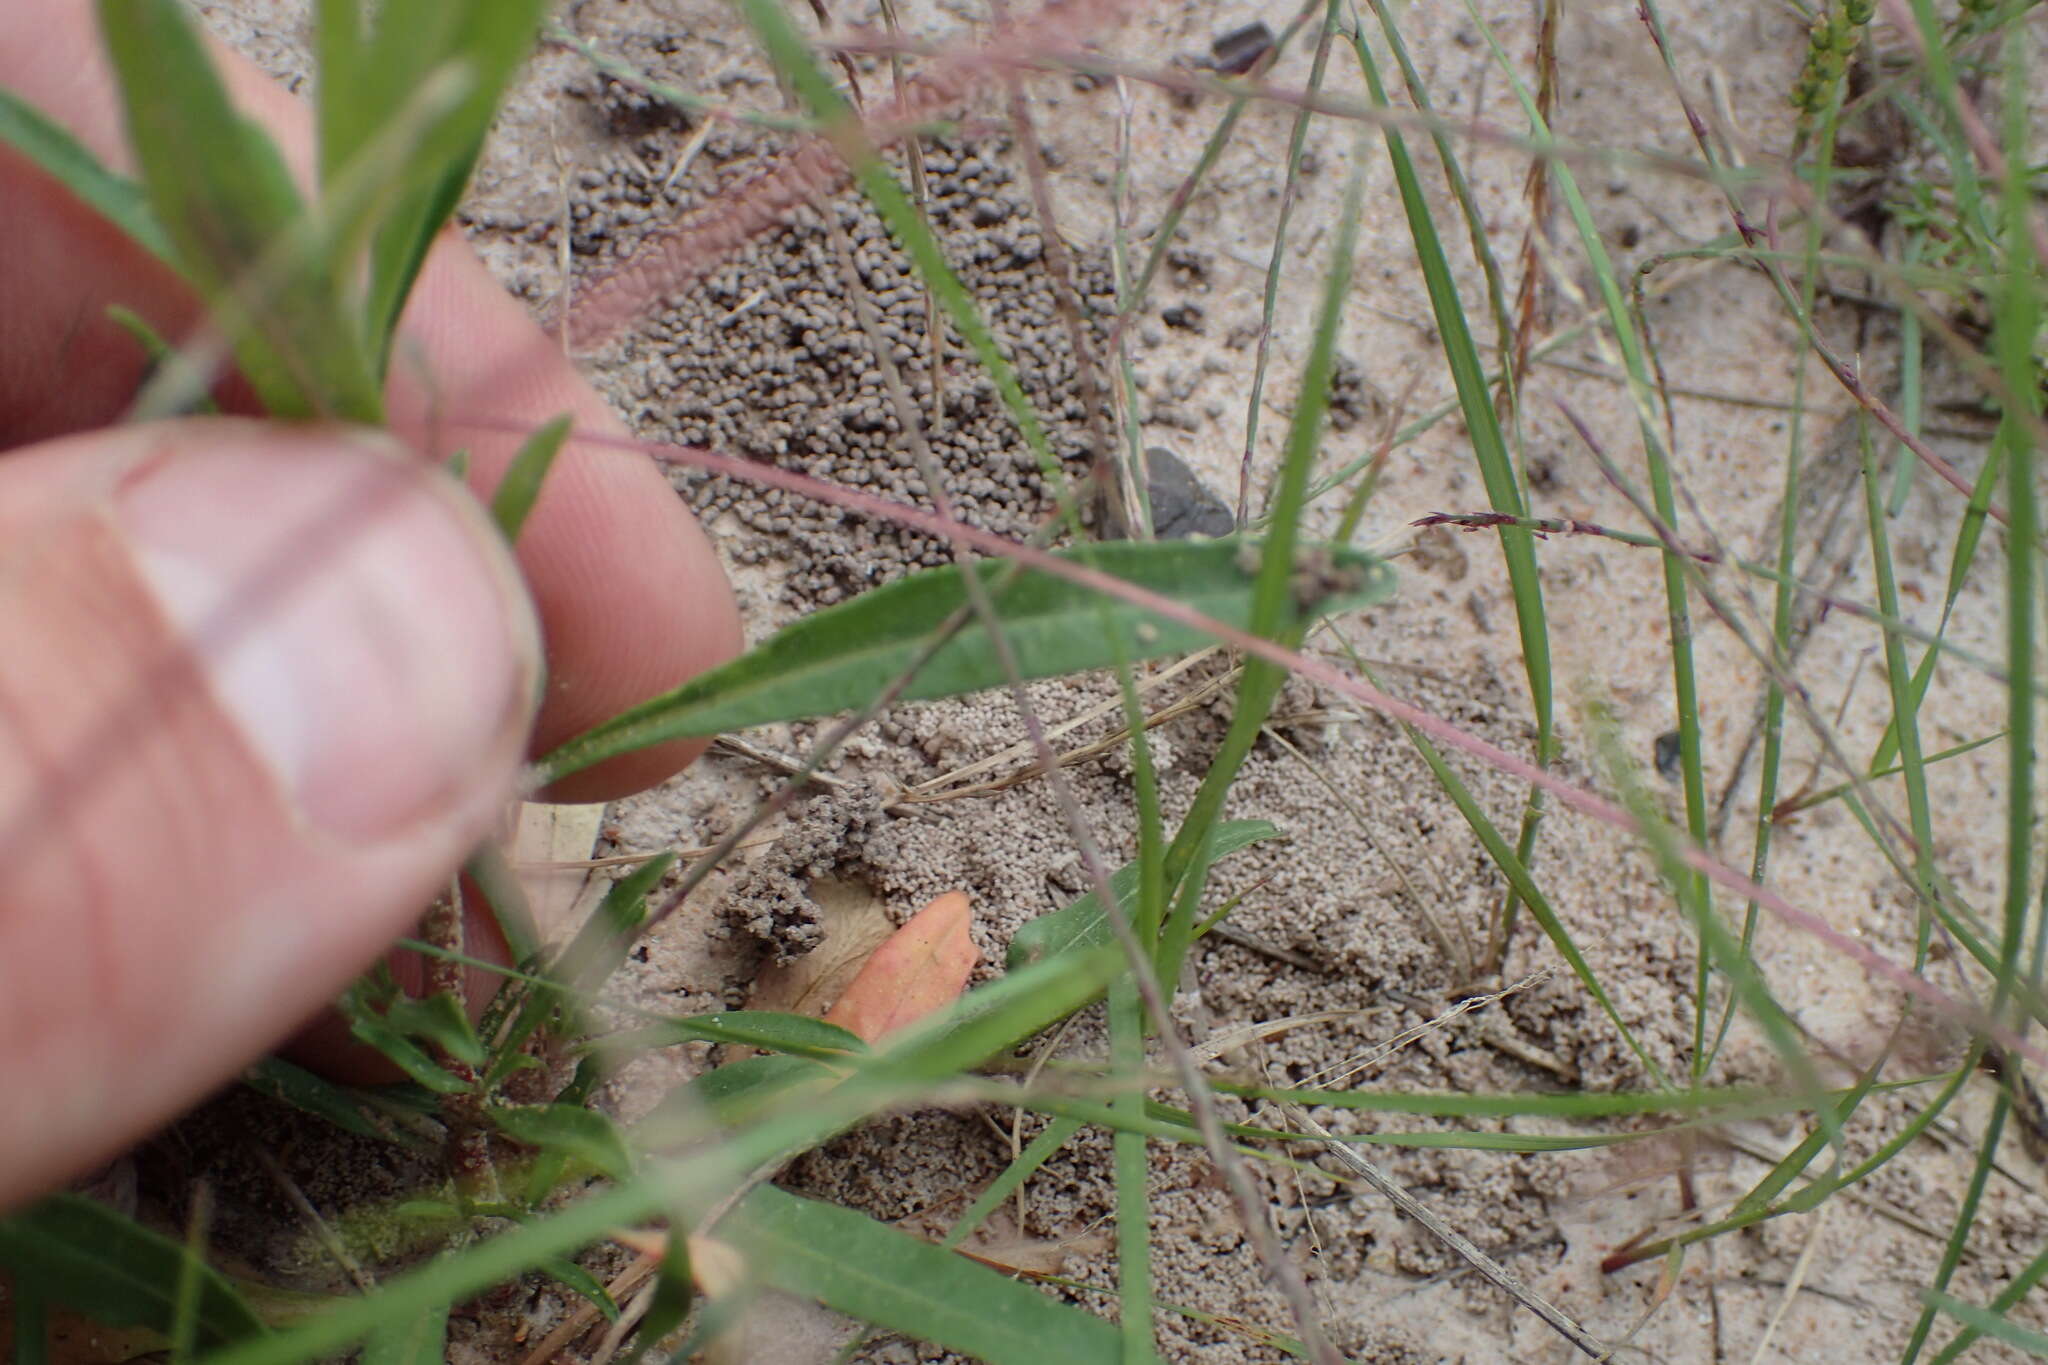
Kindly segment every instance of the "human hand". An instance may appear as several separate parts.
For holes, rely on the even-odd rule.
[[[424,385],[394,366],[393,436],[229,417],[116,427],[148,360],[105,311],[119,303],[175,341],[198,321],[201,307],[177,279],[15,153],[0,147],[6,242],[0,256],[0,1013],[0,1210],[106,1157],[260,1056],[386,948],[500,817],[520,761],[732,654],[740,641],[735,609],[707,541],[650,461],[573,440],[558,459],[512,557],[482,513],[429,460],[466,445],[472,485],[488,495],[518,446],[516,436],[456,429],[434,449]],[[578,431],[620,435],[620,424],[460,242],[449,240],[431,255],[405,316],[405,346],[423,358],[441,412],[536,424],[568,411]],[[117,102],[87,4],[0,4],[0,80],[114,166],[127,167]],[[556,799],[603,800],[661,781],[702,747],[682,742],[623,757],[566,780]],[[238,99],[304,167],[309,141],[305,111],[249,66],[223,58]]]

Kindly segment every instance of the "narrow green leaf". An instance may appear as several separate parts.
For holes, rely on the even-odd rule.
[[[173,362],[177,351],[147,320],[128,308],[116,304],[107,306],[106,312],[108,319],[127,333],[146,354],[152,373]],[[209,394],[199,393],[182,409],[173,415],[217,414],[220,409]]]
[[[346,1089],[280,1058],[270,1057],[256,1063],[241,1076],[242,1083],[249,1088],[302,1111],[319,1117],[354,1135],[369,1138],[381,1138],[387,1136],[364,1116],[355,1099]]]
[[[385,183],[382,193],[364,209],[362,229],[368,232],[369,268],[361,320],[380,376],[390,356],[390,341],[407,296],[431,245],[461,196],[503,92],[533,45],[545,4],[543,0],[321,0],[315,32],[319,71],[319,144],[322,185],[331,188],[363,174],[366,157],[389,163],[374,168]],[[416,92],[445,75],[454,98],[424,111],[415,102]],[[407,149],[401,158],[387,150],[399,142]]]
[[[0,1221],[0,1264],[22,1284],[51,1301],[63,1303],[108,1326],[148,1328],[170,1336],[176,1323],[181,1276],[191,1288],[193,1339],[212,1347],[266,1334],[264,1324],[222,1275],[189,1255],[187,1249],[94,1201],[69,1193],[48,1197]]]
[[[764,1186],[749,1194],[726,1223],[735,1242],[753,1253],[753,1263],[779,1289],[817,1299],[840,1312],[998,1365],[1113,1364],[1122,1358],[1118,1330],[1087,1311],[1061,1303],[990,1268],[845,1209]]]
[[[572,417],[564,413],[537,429],[522,445],[507,469],[494,494],[491,506],[492,516],[508,543],[516,543],[525,520],[536,502],[548,473],[570,430]]]
[[[608,1322],[617,1322],[620,1316],[619,1306],[602,1284],[592,1275],[574,1262],[562,1257],[544,1259],[539,1268],[593,1305]]]
[[[346,992],[337,1006],[350,1025],[351,1033],[356,1040],[376,1049],[417,1083],[438,1094],[458,1093],[468,1088],[465,1082],[443,1068],[422,1048],[368,1003],[363,986],[359,985]]]
[[[913,1026],[880,1057],[863,1065],[850,1080],[802,1102],[769,1109],[714,1143],[696,1144],[684,1158],[648,1162],[632,1181],[587,1194],[560,1209],[465,1250],[384,1282],[375,1298],[339,1300],[331,1309],[261,1342],[245,1344],[207,1357],[207,1365],[290,1365],[333,1352],[360,1340],[387,1318],[464,1298],[605,1235],[608,1230],[691,1200],[716,1198],[761,1165],[815,1145],[867,1115],[903,1104],[926,1087],[921,1077],[959,1074],[1084,1004],[1125,966],[1121,953],[1107,947],[1094,954],[1034,965],[973,991],[941,1016]]]
[[[142,186],[108,167],[63,129],[5,88],[0,86],[0,142],[5,142],[60,183],[148,252],[175,266],[177,262],[169,241],[150,208]]]
[[[358,1365],[440,1365],[446,1358],[446,1334],[449,1306],[444,1304],[417,1315],[395,1319],[372,1334],[365,1342]]]
[[[558,1008],[569,1017],[561,1027],[566,1034],[579,1031],[575,998],[570,991],[594,994],[630,951],[635,932],[646,915],[646,898],[675,861],[674,854],[662,854],[632,870],[609,889],[594,915],[586,922],[548,974],[561,985],[532,985],[510,1028],[497,1040],[497,1058],[486,1078],[487,1084],[494,1084],[518,1065],[524,1044]]]
[[[1994,1338],[2038,1358],[2048,1358],[2048,1335],[2012,1323],[2002,1313],[1976,1305],[1939,1291],[1923,1291],[1923,1296],[1928,1303],[1962,1323],[1973,1332]]]
[[[621,1179],[631,1172],[632,1158],[616,1125],[604,1114],[574,1105],[552,1104],[533,1106],[493,1106],[486,1111],[493,1124],[513,1140],[539,1149],[564,1152],[596,1171],[614,1179]]]
[[[654,1297],[637,1331],[637,1346],[624,1365],[636,1365],[684,1323],[695,1300],[694,1276],[688,1238],[678,1230],[668,1237],[657,1275]]]
[[[463,1006],[445,991],[421,998],[399,997],[383,1010],[384,1021],[407,1037],[424,1039],[443,1049],[453,1058],[474,1065],[482,1064],[487,1055]]]
[[[741,1044],[771,1051],[829,1060],[868,1051],[866,1043],[850,1031],[810,1016],[769,1011],[742,1010],[671,1018],[641,1029],[606,1037],[602,1045],[632,1048],[658,1047],[692,1041]]]
[[[304,206],[281,155],[267,134],[236,111],[208,54],[178,0],[99,0],[101,29],[126,107],[128,133],[151,205],[185,275],[218,310],[233,340],[240,369],[270,411],[289,416],[326,415],[372,422],[382,417],[381,395],[359,345],[355,321],[343,306],[336,263],[321,252],[314,236],[292,237],[304,220]]]
[[[1090,892],[1065,907],[1026,923],[1015,932],[1008,950],[1007,966],[1013,969],[1065,953],[1093,948],[1112,940],[1111,926],[1095,892]],[[1218,860],[1258,842],[1280,836],[1278,827],[1265,820],[1222,821],[1210,834],[1210,860]],[[1140,865],[1134,861],[1116,869],[1110,877],[1111,888],[1125,916],[1130,914],[1139,890]]]
[[[827,1082],[836,1079],[833,1072],[814,1059],[779,1053],[763,1053],[717,1067],[672,1090],[635,1129],[636,1138],[652,1149],[662,1140],[653,1134],[708,1118],[723,1125],[738,1127],[791,1087],[808,1081]]]
[[[763,724],[829,714],[863,704],[907,669],[925,643],[967,600],[960,566],[921,572],[799,620],[739,659],[594,728],[547,755],[538,766],[548,782],[613,756],[681,737],[711,735]],[[973,567],[987,587],[1026,679],[1056,676],[1189,651],[1209,642],[1205,633],[1049,574],[1026,570],[997,590],[1008,564],[984,560]],[[1114,542],[1060,556],[1166,595],[1227,625],[1242,628],[1251,623],[1253,580],[1240,561],[1250,541],[1231,538],[1210,541]],[[904,700],[934,699],[987,689],[1007,682],[989,631],[974,620],[938,650],[901,693]],[[1309,617],[1384,601],[1394,591],[1394,571],[1381,559],[1347,548],[1328,549],[1330,591],[1311,602]]]

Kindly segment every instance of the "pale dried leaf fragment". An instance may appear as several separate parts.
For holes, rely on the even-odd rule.
[[[965,891],[952,891],[939,896],[904,924],[876,951],[824,1018],[871,1043],[957,1000],[980,957],[970,935],[972,911]]]
[[[511,856],[543,940],[552,942],[564,938],[582,923],[611,884],[611,879],[594,874],[588,862],[600,836],[605,808],[602,803],[580,804],[527,803],[520,805]]]
[[[871,888],[859,881],[828,878],[811,882],[807,892],[817,907],[822,941],[809,952],[785,964],[768,966],[756,980],[747,1007],[823,1017],[895,930],[884,903]]]

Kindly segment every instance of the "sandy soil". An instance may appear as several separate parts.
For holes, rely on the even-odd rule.
[[[1396,727],[1297,684],[1234,791],[1230,815],[1272,819],[1287,835],[1223,865],[1213,892],[1244,897],[1234,942],[1207,940],[1175,1008],[1195,1040],[1251,1022],[1339,1011],[1267,1039],[1234,1061],[1278,1078],[1473,1091],[1639,1088],[1651,1079],[1526,916],[1502,972],[1473,974],[1502,887],[1481,849]],[[1604,1275],[1599,1262],[1625,1240],[1682,1219],[1680,1168],[1709,1209],[1743,1192],[1799,1131],[1757,1122],[1700,1142],[1542,1156],[1374,1149],[1391,1172],[1452,1224],[1633,1359],[1747,1361],[1779,1313],[1767,1360],[1883,1359],[1903,1342],[1971,1166],[1967,1142],[1923,1140],[1849,1200],[1711,1243],[1669,1288],[1654,1264]],[[962,350],[948,350],[936,387],[922,352],[924,300],[865,209],[841,191],[713,261],[592,356],[592,375],[638,428],[922,499],[844,297],[823,215],[839,216],[921,401],[941,407],[934,442],[964,516],[1006,534],[1027,531],[1049,508],[1045,484]],[[839,785],[793,813],[638,953],[626,991],[638,1003],[684,1012],[745,1004],[762,969],[825,935],[816,883],[854,884],[899,919],[943,889],[968,889],[985,962],[998,965],[1013,929],[1083,890],[1079,858],[1044,782],[909,804],[1023,735],[1009,703],[993,696],[896,709],[831,765]],[[781,150],[751,130],[696,131],[556,50],[539,59],[491,148],[465,221],[506,284],[542,310],[560,293],[559,236],[566,211],[579,294],[667,223],[713,213]],[[1176,450],[1214,488],[1233,497],[1291,114],[1254,107],[1200,192],[1135,335],[1145,441]],[[1397,599],[1340,625],[1394,691],[1517,753],[1534,744],[1512,605],[1491,539],[1405,527],[1427,512],[1483,510],[1485,496],[1454,418],[1394,453],[1361,539],[1412,548]],[[1725,267],[1667,266],[1650,316],[1676,398],[1673,437],[1697,538],[1768,558],[1800,340],[1758,279]],[[1368,1190],[1332,1178],[1263,1176],[1280,1237],[1306,1273],[1337,1345],[1362,1362],[1564,1361],[1572,1351]],[[1087,419],[1018,151],[986,96],[958,139],[926,151],[942,234],[1078,472]],[[1654,744],[1675,723],[1657,558],[1609,542],[1553,539],[1541,553],[1573,781],[1598,785],[1576,706],[1597,696],[1655,788]],[[1692,942],[1645,857],[1590,822],[1551,815],[1538,873],[1623,1014],[1661,1066],[1683,1068],[1691,1043]],[[1029,82],[1063,237],[1093,298],[1108,291],[1117,115],[1129,99],[1133,220],[1150,228],[1213,126],[1214,106],[1069,75]],[[937,544],[720,480],[679,473],[739,583],[751,635],[946,554]],[[1393,416],[1429,411],[1452,396],[1388,165],[1373,141],[1331,468],[1370,452]],[[920,1230],[944,1226],[1035,1130],[1009,1114],[930,1111],[879,1122],[795,1163],[785,1182]],[[1567,405],[1625,467],[1640,466],[1633,414],[1600,348],[1582,336],[1535,370],[1521,430],[1538,514],[1639,526],[1559,412]],[[1159,1150],[1153,1192],[1162,1299],[1282,1331],[1290,1323],[1204,1154]],[[1566,7],[1559,131],[1605,148],[1691,152],[1690,136],[1631,6]],[[1803,33],[1782,7],[1668,6],[1678,65],[1739,146],[1782,148]],[[566,20],[608,53],[741,106],[774,107],[777,96],[734,18],[709,0],[606,0],[569,6]],[[1910,952],[1909,900],[1833,805],[1781,833],[1772,878],[1791,900],[1884,952]],[[1277,449],[1349,165],[1352,129],[1318,119],[1290,233],[1253,488]],[[1111,1284],[1109,1142],[1095,1134],[1048,1165],[1000,1227],[1082,1282]],[[744,753],[718,752],[674,784],[608,811],[598,852],[710,844],[774,788],[776,772]],[[1892,1025],[1899,1003],[1810,938],[1767,924],[1761,960],[1817,1049],[1853,1063]],[[1578,168],[1609,248],[1629,265],[1724,230],[1716,196],[1623,159]],[[1867,599],[1859,506],[1830,523],[1855,461],[1842,392],[1817,369],[1808,376],[1814,479],[1810,576]],[[1762,681],[1731,631],[1700,626],[1710,789],[1732,788],[1723,852],[1741,865],[1754,812],[1739,772]],[[1512,95],[1458,6],[1414,6],[1403,18],[1416,61],[1443,114],[1519,126]],[[1798,671],[1853,753],[1867,751],[1882,720],[1874,633],[1836,614],[1813,626]],[[2011,1149],[1954,1292],[1980,1301],[2048,1237],[2038,1172]],[[1130,22],[1075,36],[1147,62],[1200,55],[1218,31],[1284,7],[1133,4]],[[1956,507],[1922,480],[1900,518],[1901,571],[1920,617],[1937,609]],[[1460,148],[1495,244],[1510,253],[1525,229],[1524,156],[1481,138]],[[1228,716],[1213,696],[1153,733],[1170,816],[1185,808]],[[1114,860],[1131,851],[1128,758],[1115,749],[1066,769],[1080,805]],[[293,14],[249,1],[206,8],[233,39],[283,74],[305,69]],[[1172,1359],[1219,1363],[1284,1359],[1244,1333],[1161,1316]],[[636,1063],[606,1098],[627,1117],[712,1059],[685,1048]],[[542,1332],[563,1305],[542,1293],[462,1325],[472,1358],[504,1359],[509,1323]],[[1942,865],[1974,896],[1996,883],[1993,822],[1957,820]],[[1997,692],[1943,674],[1942,743],[1995,729]],[[1538,981],[1359,1069],[1358,1060],[1462,998],[1537,974]],[[1995,747],[1936,770],[1937,800],[1959,810],[1997,788]],[[833,1326],[793,1312],[751,1359],[812,1360]],[[1099,678],[1033,688],[1048,724],[1082,716],[1112,696]],[[1711,1080],[1771,1082],[1781,1073],[1771,1052],[1738,1029]],[[1500,824],[1514,824],[1523,793],[1487,769],[1456,764]],[[1958,617],[1963,643],[1996,650],[1997,606],[1971,593]],[[1591,282],[1569,264],[1553,290],[1549,331],[1576,320]],[[1535,41],[1525,6],[1490,15],[1524,72]],[[1884,340],[1867,316],[1842,306],[1822,316],[1851,349]],[[960,32],[959,6],[912,4],[906,22],[934,37]],[[1880,1099],[1852,1135],[1868,1151],[1908,1109]],[[1222,666],[1209,660],[1160,684],[1154,705],[1194,693]],[[1084,1016],[1057,1044],[1073,1056],[1102,1049],[1099,1020]],[[1432,1126],[1319,1109],[1333,1131]],[[803,752],[816,729],[748,734],[772,753]],[[1418,141],[1437,219],[1451,233],[1457,211]],[[884,1340],[858,1358],[893,1362],[944,1356]],[[1934,1065],[1957,1041],[1929,1030],[1911,1064]],[[1941,446],[1967,472],[1983,458],[1967,432]],[[1816,745],[1800,731],[1787,773],[1808,774]],[[1468,301],[1481,298],[1478,271],[1453,241]],[[1275,73],[1282,86],[1306,79],[1305,46]],[[1074,750],[1107,732],[1098,718],[1058,740]],[[1966,1124],[1988,1101],[1980,1083],[1955,1115]],[[387,1170],[362,1195],[403,1185]]]

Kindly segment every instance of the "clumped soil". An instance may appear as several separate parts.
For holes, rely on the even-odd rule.
[[[960,517],[983,530],[1023,539],[1053,512],[1055,491],[1034,453],[1021,443],[993,383],[953,327],[941,325],[936,371],[932,363],[927,293],[859,192],[848,188],[793,214],[787,226],[746,243],[668,306],[654,306],[606,370],[608,393],[648,437],[736,453],[902,501],[932,505],[845,284],[825,215],[836,217],[850,248],[850,262],[878,317],[876,336],[903,376]],[[958,263],[1033,407],[1048,425],[1051,452],[1064,480],[1087,475],[1091,447],[1069,333],[1062,324],[1040,231],[1016,184],[1005,138],[933,143],[920,157],[931,186],[928,215],[950,260]],[[675,480],[737,565],[769,565],[784,602],[798,609],[830,604],[915,569],[952,562],[952,550],[942,540],[719,475],[682,469]],[[776,149],[765,138],[732,131],[707,138],[671,207],[685,216],[746,184]],[[590,180],[584,240],[631,252],[630,237],[601,215],[647,194],[646,178],[628,169]],[[1114,310],[1107,260],[1090,252],[1073,273],[1087,315],[1099,319]],[[1096,323],[1091,346],[1099,351],[1106,329]]]
[[[1485,969],[1502,880],[1407,738],[1391,723],[1294,682],[1232,792],[1228,816],[1271,820],[1283,833],[1218,865],[1211,903],[1242,896],[1227,930],[1198,944],[1173,1011],[1195,1043],[1264,1023],[1215,1065],[1281,1083],[1483,1092],[1627,1089],[1683,1076],[1694,1038],[1692,941],[1647,859],[1608,830],[1552,808],[1536,860],[1557,915],[1645,1051],[1638,1057],[1524,908],[1503,961]],[[660,300],[595,358],[592,375],[644,436],[714,447],[929,506],[844,289],[827,222],[837,219],[883,320],[879,339],[911,385],[959,516],[1004,535],[1029,535],[1051,514],[1055,490],[950,328],[931,363],[924,292],[858,197],[832,189]],[[890,710],[826,767],[824,780],[633,954],[619,996],[676,1014],[746,1005],[764,968],[800,959],[829,933],[822,885],[859,888],[898,922],[941,891],[966,889],[987,977],[1018,927],[1089,885],[1049,782],[1032,776],[1015,707],[994,694]],[[578,288],[598,282],[677,216],[714,212],[783,150],[772,134],[696,126],[555,52],[545,56],[503,125],[466,216],[486,259],[541,312],[558,304],[562,169]],[[1624,1338],[1661,1298],[1656,1263],[1607,1274],[1601,1259],[1740,1193],[1799,1135],[1789,1123],[1753,1121],[1678,1142],[1531,1155],[1380,1146],[1368,1153],[1460,1231],[1610,1341]],[[1633,1341],[1643,1360],[1747,1359],[1810,1242],[1820,1240],[1772,1348],[1780,1360],[1880,1358],[1904,1341],[1971,1164],[1968,1148],[1926,1140],[1889,1165],[1861,1202],[1714,1241]],[[1191,209],[1133,336],[1143,442],[1175,451],[1190,507],[1234,501],[1290,112],[1255,106]],[[1409,520],[1485,504],[1461,433],[1446,423],[1390,459],[1363,535],[1406,548],[1401,594],[1310,642],[1347,668],[1354,648],[1389,689],[1515,753],[1534,750],[1512,604],[1492,541]],[[1368,1190],[1319,1169],[1328,1159],[1304,1143],[1300,1170],[1257,1169],[1280,1240],[1305,1273],[1339,1349],[1373,1362],[1565,1360],[1568,1348]],[[1701,519],[1745,553],[1768,557],[1784,414],[1714,394],[1788,394],[1801,343],[1757,281],[1728,272],[1691,275],[1651,305],[1665,366],[1713,391],[1680,400],[1672,433]],[[924,154],[934,225],[1049,427],[1063,476],[1086,473],[1090,424],[1016,139],[973,127],[1001,112],[995,97]],[[1678,800],[1656,760],[1673,715],[1656,558],[1611,545],[1557,540],[1543,552],[1560,687],[1598,700],[1655,800]],[[932,539],[717,476],[677,472],[735,575],[752,634],[952,554]],[[1168,1359],[1233,1365],[1288,1358],[1258,1334],[1291,1325],[1206,1153],[1156,1147],[1152,1189],[1158,1299],[1205,1316],[1159,1315]],[[780,1180],[924,1233],[947,1225],[1038,1129],[1038,1120],[991,1108],[896,1114],[795,1160]],[[1325,468],[1369,457],[1389,424],[1448,395],[1404,223],[1383,165],[1373,172]],[[1107,314],[1118,93],[1106,82],[1053,76],[1031,86],[1085,310]],[[1566,403],[1610,449],[1629,449],[1636,417],[1588,341],[1524,397],[1533,495],[1539,514],[1635,524],[1550,400]],[[1112,1286],[1110,1140],[1089,1132],[1048,1163],[988,1232],[1012,1263]],[[714,843],[782,781],[762,756],[806,752],[819,726],[755,732],[664,788],[608,810],[598,853]],[[1566,70],[1600,74],[1564,92],[1557,121],[1568,135],[1684,148],[1687,135],[1631,20],[1574,12],[1559,43]],[[1255,508],[1286,422],[1352,131],[1325,120],[1312,127],[1250,480]],[[577,9],[579,29],[602,47],[691,88],[772,105],[730,17],[712,6],[634,3]],[[1108,680],[1084,676],[1031,687],[1074,799],[1113,863],[1134,848],[1127,749],[1088,750],[1120,723]],[[1766,924],[1759,951],[1838,1082],[1891,1030],[1898,1004],[1808,942]],[[1704,6],[1667,17],[1684,63],[1718,69],[1761,144],[1779,146],[1801,36],[1776,10],[1735,24]],[[1842,813],[1829,806],[1782,830],[1772,866],[1791,898],[1882,944],[1902,933],[1901,903],[1881,873],[1840,859]],[[1168,822],[1183,814],[1229,717],[1228,660],[1214,656],[1176,673],[1149,667],[1148,710],[1189,703],[1150,736]],[[1616,171],[1592,185],[1602,229],[1630,262],[1721,230],[1711,193]],[[1193,163],[1217,111],[1153,92],[1133,96],[1132,197],[1145,230]],[[1454,13],[1410,12],[1417,61],[1452,117],[1506,116],[1481,43]],[[1995,1185],[1954,1292],[1980,1301],[2048,1237],[2048,1203],[2013,1179]],[[1701,643],[1711,783],[1732,783],[1760,684],[1738,647],[1707,625]],[[465,1358],[499,1361],[558,1321],[574,1300],[537,1277],[457,1325]],[[1321,1106],[1311,1116],[1336,1133],[1618,1133],[1640,1125],[1421,1120]],[[721,1055],[697,1044],[633,1058],[603,1097],[628,1120]],[[1205,6],[1147,8],[1112,40],[1152,59],[1201,52],[1223,22]],[[1503,244],[1523,229],[1519,155],[1478,142],[1466,167]],[[1953,509],[1917,488],[1900,523],[1909,574],[1937,581]],[[331,1218],[399,1183],[358,1150],[313,1197]],[[1738,1024],[1711,1081],[1781,1082],[1775,1056]],[[1451,760],[1499,828],[1520,821],[1526,792],[1490,769]],[[1843,680],[1869,636],[1815,621],[1809,675]],[[1107,1037],[1092,1011],[1032,1048],[1032,1056],[1101,1057]],[[849,1335],[812,1317],[755,1359],[822,1360],[802,1342]],[[1872,1150],[1911,1110],[1886,1098],[1852,1132],[1857,1152]],[[1944,799],[1967,801],[1991,779],[1966,758],[1943,769]],[[1574,730],[1556,768],[1579,785],[1607,786]],[[881,1363],[954,1357],[881,1336],[855,1358]],[[302,1185],[331,1149],[299,1137],[276,1150]],[[239,37],[289,71],[293,51],[260,23]],[[1952,1033],[1931,1027],[1913,1045],[1930,1068],[1953,1051]],[[1498,1002],[1420,1029],[1469,994],[1507,989]],[[1225,1117],[1271,1124],[1278,1115],[1226,1101]],[[1274,78],[1299,85],[1307,55],[1297,51]],[[1048,1287],[1107,1312],[1114,1296]],[[1482,297],[1477,270],[1458,257],[1468,299]]]

